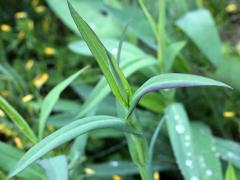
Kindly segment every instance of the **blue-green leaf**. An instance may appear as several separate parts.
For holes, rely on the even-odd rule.
[[[44,99],[42,104],[41,106],[39,122],[39,139],[42,139],[43,135],[44,129],[47,119],[49,116],[51,112],[54,107],[54,106],[58,100],[60,95],[65,88],[70,85],[70,83],[76,79],[79,75],[85,71],[88,67],[86,67],[72,75],[68,78],[62,82],[52,89]]]
[[[45,171],[48,178],[48,180],[68,180],[68,167],[67,160],[66,156],[62,155],[48,159],[45,159],[40,161],[39,164],[44,170]]]
[[[23,170],[31,164],[40,158],[48,152],[61,145],[81,135],[97,129],[110,128],[116,129],[125,132],[133,132],[126,122],[121,119],[113,117],[107,116],[92,116],[94,117],[89,117],[77,120],[56,131],[42,140],[31,148],[20,160],[10,174],[9,177],[13,177],[14,176]]]

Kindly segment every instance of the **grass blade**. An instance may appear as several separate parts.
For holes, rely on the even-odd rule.
[[[31,142],[35,143],[37,140],[37,139],[34,133],[24,118],[8,103],[4,98],[0,96],[0,107],[9,117],[19,129]]]
[[[96,59],[113,93],[116,97],[121,103],[123,105],[126,107],[130,106],[129,105],[129,99],[131,96],[131,89],[124,75],[113,56],[108,52],[102,43],[90,27],[82,18],[76,11],[72,6],[71,3],[68,3],[71,14],[78,28],[78,29],[93,55]]]
[[[89,117],[77,120],[62,128],[56,131],[42,140],[30,149],[20,160],[17,164],[14,169],[10,174],[9,177],[13,177],[14,176],[23,170],[35,161],[42,157],[44,155],[48,152],[61,145],[81,135],[97,129],[110,128],[111,128],[126,132],[132,132],[131,128],[128,126],[126,122],[121,119],[113,117],[107,116],[92,116],[94,117]]]
[[[71,76],[59,84],[50,91],[43,101],[40,112],[39,125],[39,139],[42,139],[43,135],[44,129],[47,119],[49,116],[51,112],[54,107],[54,106],[58,100],[60,95],[64,89],[82,73],[89,67],[86,67]]]
[[[206,86],[219,86],[223,87],[232,88],[231,87],[221,82],[217,81],[207,78],[199,76],[186,74],[170,73],[168,74],[164,74],[156,76],[151,78],[147,81],[135,92],[130,101],[130,106],[128,116],[129,117],[140,100],[145,94],[162,89],[167,89],[185,87]]]

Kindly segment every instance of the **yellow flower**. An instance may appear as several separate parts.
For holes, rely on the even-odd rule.
[[[48,47],[44,49],[44,53],[49,56],[51,56],[55,54],[56,52],[56,50],[55,49],[51,47]]]
[[[6,24],[2,24],[0,28],[2,30],[0,31],[7,32],[11,31],[11,26],[10,26]]]
[[[0,117],[4,117],[5,115],[5,114],[0,108]]]
[[[17,138],[14,138],[14,142],[15,142],[17,148],[22,149],[23,149],[23,145],[20,138],[19,137],[15,137]]]
[[[49,75],[46,73],[44,73],[38,76],[34,79],[33,78],[33,83],[35,87],[39,88],[43,86],[48,80],[49,79]]]
[[[227,118],[233,118],[235,115],[235,113],[230,111],[225,111],[223,114],[224,117]]]
[[[160,180],[160,174],[158,172],[154,172],[153,177],[154,180]]]
[[[31,19],[28,23],[28,28],[31,30],[35,29],[34,28],[34,23]]]
[[[40,5],[36,7],[35,10],[38,14],[39,12],[39,14],[44,12],[45,11],[45,7],[41,5]]]
[[[113,176],[113,180],[122,180],[121,176],[115,175]]]
[[[15,18],[20,19],[28,18],[27,17],[27,13],[22,11],[21,12],[17,12],[15,15]]]
[[[25,36],[25,32],[21,31],[18,33],[18,38],[20,39],[24,39]]]
[[[95,171],[93,169],[89,168],[85,168],[84,171],[86,174],[93,175],[95,174]]]
[[[226,7],[226,11],[230,13],[233,13],[237,11],[237,5],[235,3],[231,3],[227,5],[229,6]]]
[[[29,70],[33,67],[34,63],[34,60],[33,59],[29,59],[26,63],[25,65],[25,69],[28,70]]]
[[[29,94],[27,95],[22,98],[22,102],[24,103],[28,103],[29,102],[33,99],[33,95],[31,94]]]

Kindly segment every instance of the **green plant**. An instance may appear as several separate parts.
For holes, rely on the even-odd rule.
[[[184,74],[163,74],[152,77],[133,93],[131,88],[123,73],[117,63],[114,57],[103,45],[96,35],[89,26],[74,9],[70,2],[69,4],[70,12],[83,38],[87,44],[93,55],[96,59],[114,95],[121,105],[120,107],[122,113],[120,118],[107,116],[92,116],[76,120],[68,125],[58,130],[45,138],[32,147],[21,159],[16,166],[14,170],[10,173],[10,177],[14,176],[21,171],[48,152],[60,145],[76,137],[96,129],[109,128],[118,129],[125,134],[128,144],[129,152],[131,155],[133,161],[138,167],[141,177],[145,180],[152,179],[152,168],[151,159],[154,143],[159,130],[156,130],[156,134],[152,141],[150,151],[149,150],[147,138],[145,136],[134,112],[134,110],[140,100],[145,94],[162,89],[169,89],[181,87],[208,86],[215,86],[230,87],[223,83],[199,76]],[[79,73],[63,82],[51,91],[44,101],[50,103],[43,103],[41,114],[40,123],[44,124],[58,98],[60,93]],[[170,136],[173,141],[174,148],[176,148],[176,153],[179,151],[176,145],[178,132],[180,134],[186,131],[183,125],[171,124],[179,109],[181,115],[176,115],[184,120],[185,116],[182,110],[177,105],[173,105],[165,113],[169,128],[176,127],[176,129],[170,129]],[[188,170],[182,169],[184,176],[189,179],[198,175],[193,172],[188,176]],[[41,138],[44,125],[41,124],[39,133]],[[164,49],[161,44],[158,50],[161,57],[161,53]],[[183,153],[180,149],[180,154],[176,154],[178,159]],[[186,161],[179,159],[180,167],[184,167],[180,164]],[[163,14],[161,14],[159,19],[164,19]],[[163,58],[159,58],[160,62],[162,62]],[[183,123],[189,123],[185,119]],[[142,7],[144,8],[142,2],[140,1]],[[162,27],[159,27],[160,31],[162,31]],[[190,152],[194,153],[194,149]]]

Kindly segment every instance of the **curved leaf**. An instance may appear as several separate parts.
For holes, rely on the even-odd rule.
[[[105,78],[103,78],[95,87],[92,91],[91,93],[86,100],[81,109],[79,115],[78,113],[77,117],[82,117],[88,113],[91,109],[95,107],[111,92],[109,87]],[[140,69],[148,67],[152,65],[156,64],[156,62],[153,58],[149,57],[143,57],[139,59],[131,59],[123,61],[121,66],[126,77],[128,77]]]
[[[97,61],[113,93],[119,101],[120,103],[126,107],[130,106],[129,105],[129,99],[131,96],[131,89],[124,75],[113,56],[113,55],[108,52],[102,43],[91,28],[90,27],[82,18],[78,13],[72,6],[68,1],[69,8],[72,16],[82,37],[87,44],[90,50]]]
[[[185,87],[206,86],[219,86],[223,87],[232,88],[231,87],[221,82],[217,81],[207,78],[199,76],[186,74],[170,73],[168,74],[163,74],[153,77],[148,80],[135,92],[130,101],[130,106],[128,116],[130,115],[140,100],[145,94],[162,89],[167,89]]]
[[[83,72],[89,67],[86,67],[81,70],[77,72],[59,84],[50,91],[43,101],[42,105],[41,106],[39,122],[39,139],[42,139],[43,134],[45,125],[48,118],[51,112],[59,98],[59,97],[63,90]]]
[[[72,140],[72,139],[81,135],[97,129],[110,128],[117,129],[121,131],[128,132],[133,132],[126,122],[118,118],[107,116],[92,116],[94,117],[89,117],[77,120],[62,128],[56,131],[42,140],[30,149],[20,160],[17,164],[14,169],[10,174],[9,177],[13,177],[14,176],[23,170],[35,161],[40,158],[48,152],[52,150],[60,145]]]
[[[16,125],[20,130],[28,139],[34,143],[38,140],[37,139],[34,133],[31,129],[30,127],[21,115],[8,103],[5,99],[0,96],[0,108],[4,110],[4,111]]]

